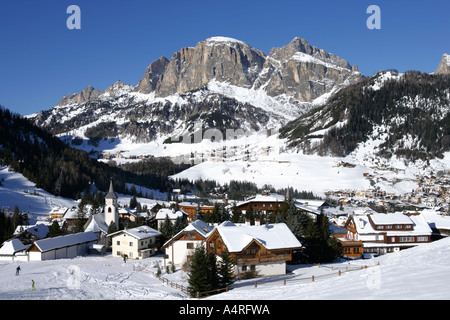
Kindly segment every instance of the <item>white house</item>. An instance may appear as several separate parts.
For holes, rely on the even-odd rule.
[[[193,253],[195,248],[203,243],[207,237],[214,229],[206,223],[200,220],[196,220],[187,226],[164,244],[162,247],[165,253],[165,262],[167,261],[176,266],[182,266],[187,261]]]
[[[186,217],[188,214],[182,210],[175,211],[174,209],[166,208],[161,208],[157,213],[155,218],[157,221],[157,226],[158,230],[161,230],[161,227],[166,220],[167,217],[170,220],[172,224],[175,224],[177,220],[182,220],[186,214]]]
[[[82,232],[73,234],[44,239],[36,241],[31,245],[28,251],[29,260],[34,261],[51,260],[55,259],[72,258],[85,255],[88,253],[88,249],[91,244],[97,243],[98,239],[94,232]]]
[[[5,241],[0,249],[0,260],[21,261],[27,261],[28,260],[28,256],[26,251],[29,247],[29,245],[25,245],[18,239],[17,240],[16,238]]]
[[[162,233],[152,228],[147,226],[141,226],[136,228],[121,230],[108,235],[112,240],[112,257],[122,257],[126,254],[131,259],[143,259],[155,254],[158,248],[157,237]]]

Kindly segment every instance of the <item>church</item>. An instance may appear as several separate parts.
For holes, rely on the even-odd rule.
[[[107,245],[106,238],[108,231],[109,227],[114,224],[116,230],[118,230],[119,224],[119,215],[118,198],[114,191],[112,181],[111,179],[109,190],[105,198],[105,204],[104,211],[100,213],[90,216],[84,227],[85,232],[91,231],[95,233],[99,239],[99,243]]]

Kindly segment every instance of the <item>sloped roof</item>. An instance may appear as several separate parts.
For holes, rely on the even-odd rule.
[[[151,237],[155,237],[161,235],[162,233],[148,226],[143,225],[135,228],[127,229],[118,231],[108,235],[108,237],[110,237],[123,233],[130,234],[128,235],[132,236],[137,239],[145,239]]]
[[[102,232],[106,234],[108,231],[108,226],[105,221],[105,217],[104,213],[99,213],[90,216],[84,227],[85,232],[90,232],[88,231],[95,232]]]
[[[0,255],[13,255],[18,252],[26,250],[29,246],[30,245],[24,245],[19,239],[13,238],[15,239],[8,240],[4,242],[2,247],[0,249]]]
[[[192,231],[198,232],[205,240],[214,229],[213,227],[201,220],[195,220],[174,236],[165,243],[162,247],[163,248],[164,248],[177,239],[180,234]]]
[[[265,247],[270,250],[296,248],[298,248],[302,246],[300,242],[284,223],[280,223],[256,226],[238,225],[238,226],[231,223],[223,223],[216,228],[225,244],[230,252],[240,252],[251,242],[255,240],[262,244]]]
[[[64,247],[75,245],[87,242],[96,241],[98,239],[94,232],[88,231],[90,232],[82,232],[74,234],[66,235],[50,238],[39,240],[34,242],[34,245],[42,252]]]
[[[44,238],[48,235],[49,229],[48,225],[41,223],[35,225],[31,226],[18,226],[15,231],[13,235],[17,235],[27,231],[36,237],[40,239]]]

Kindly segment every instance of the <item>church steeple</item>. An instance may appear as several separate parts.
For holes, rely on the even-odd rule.
[[[105,199],[117,199],[117,195],[115,193],[113,189],[113,187],[112,178],[110,181],[110,185],[108,194],[105,197]]]
[[[111,178],[109,191],[108,193],[105,197],[105,210],[104,208],[105,221],[108,226],[109,226],[113,221],[117,229],[118,228],[119,224],[119,222],[118,198],[114,191],[113,186],[112,180]]]

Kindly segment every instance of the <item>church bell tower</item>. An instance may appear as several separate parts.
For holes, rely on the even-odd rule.
[[[108,226],[113,222],[114,222],[117,229],[119,228],[119,217],[118,202],[118,198],[113,189],[113,185],[111,180],[108,194],[105,197],[105,207],[104,211],[105,217],[105,221]]]

